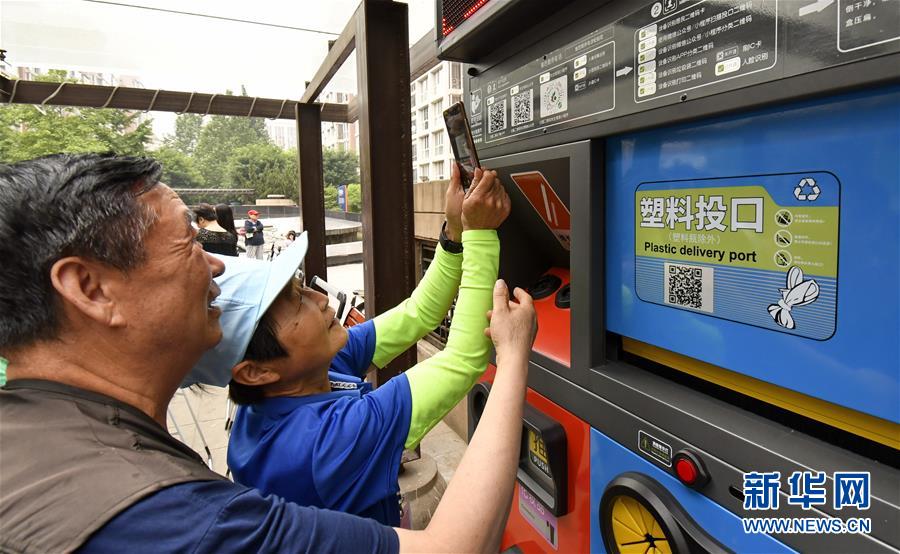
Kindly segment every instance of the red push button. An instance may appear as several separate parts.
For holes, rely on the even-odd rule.
[[[674,463],[674,469],[677,476],[682,483],[692,488],[699,489],[709,481],[709,475],[701,459],[694,453],[688,450],[681,450],[675,454],[673,459]]]
[[[680,480],[687,485],[693,485],[695,482],[698,475],[698,471],[694,464],[686,458],[680,458],[675,465],[676,472]]]

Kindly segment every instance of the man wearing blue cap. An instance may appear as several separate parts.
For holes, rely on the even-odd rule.
[[[231,377],[229,395],[239,405],[229,444],[228,464],[236,481],[296,502],[361,515],[395,527],[400,524],[398,473],[403,449],[413,447],[467,392],[486,368],[491,342],[483,335],[499,263],[499,243],[495,230],[509,214],[510,201],[495,172],[478,170],[468,196],[461,189],[458,168],[454,166],[447,194],[446,224],[432,264],[411,297],[387,313],[347,330],[341,326],[326,296],[287,279],[306,253],[305,233],[270,266],[246,260],[231,264],[217,281],[223,291],[216,303],[222,308],[223,341],[202,358],[188,379],[222,385]],[[446,349],[374,390],[362,380],[368,370],[384,366],[438,325],[459,291]]]
[[[463,481],[451,484],[427,530],[415,532],[383,526],[374,521],[335,512],[304,507],[227,480],[206,468],[199,456],[166,432],[165,413],[173,394],[203,353],[221,339],[223,311],[213,304],[220,290],[212,279],[226,271],[221,260],[205,252],[196,241],[189,210],[172,190],[158,182],[161,166],[148,158],[61,154],[0,167],[0,355],[8,361],[6,385],[0,391],[0,551],[30,553],[63,552],[381,552],[489,551],[497,548],[510,503],[517,459],[528,357],[535,319],[530,297],[518,289],[513,303],[502,281],[495,287],[490,334],[498,352],[498,374],[478,430],[457,472]],[[287,282],[295,267],[277,266],[287,274],[269,275]]]

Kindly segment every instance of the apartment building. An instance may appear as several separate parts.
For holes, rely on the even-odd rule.
[[[449,179],[451,163],[453,156],[447,140],[442,112],[452,104],[460,101],[463,91],[462,70],[461,63],[435,60],[436,65],[420,71],[420,75],[413,75],[411,81],[412,143],[413,181],[424,181]]]
[[[322,122],[322,144],[323,148],[332,148],[345,151],[359,152],[359,145],[358,122],[347,123],[333,122]],[[318,101],[325,103],[348,104],[355,96],[354,94],[342,92],[330,92],[323,94]]]
[[[266,118],[265,123],[266,130],[268,135],[274,144],[283,150],[297,149],[297,141],[296,120],[284,119],[273,120]]]

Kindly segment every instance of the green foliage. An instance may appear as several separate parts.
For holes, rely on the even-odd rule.
[[[164,146],[153,152],[148,153],[162,164],[163,170],[161,181],[175,188],[203,188],[204,184],[202,176],[198,170],[192,157],[173,147]]]
[[[335,211],[340,211],[339,205],[337,199],[337,187],[324,187],[324,205],[326,210]]]
[[[148,119],[141,121],[141,113],[115,109],[102,109],[46,106],[40,108],[30,105],[4,105],[0,109],[0,162],[9,163],[61,152],[112,152],[122,155],[144,155],[152,133],[152,122]],[[47,75],[39,76],[40,80],[58,82],[65,80],[65,72],[53,71]]]
[[[349,184],[347,192],[348,210],[350,212],[358,213],[361,212],[361,184]]]
[[[323,172],[324,182],[326,186],[334,187],[359,181],[359,161],[356,153],[348,151],[329,148],[323,150]]]
[[[253,118],[225,116],[211,116],[209,122],[201,129],[194,155],[197,166],[208,187],[215,188],[241,188],[237,182],[229,180],[228,172],[229,162],[237,149],[253,145],[271,145],[263,120],[259,118]]]
[[[281,194],[296,201],[299,196],[299,176],[296,152],[285,152],[271,144],[252,144],[237,148],[232,152],[226,168],[226,180],[236,188],[252,188],[256,190],[258,197],[264,197],[269,194]]]
[[[164,140],[164,145],[189,156],[193,155],[198,143],[203,124],[203,115],[187,113],[177,115],[175,122],[175,134],[167,136]]]

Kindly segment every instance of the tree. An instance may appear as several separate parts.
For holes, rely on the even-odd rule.
[[[203,178],[197,168],[193,158],[172,146],[164,146],[149,154],[162,164],[163,170],[161,181],[175,188],[204,188]]]
[[[345,185],[359,181],[359,163],[357,154],[351,151],[341,150],[330,148],[323,149],[323,175],[325,185],[335,187],[341,185]]]
[[[22,105],[4,105],[0,112],[0,162],[9,163],[61,152],[112,152],[122,155],[144,155],[152,133],[152,119],[142,119],[142,113],[116,109],[104,109]],[[39,80],[61,82],[66,79],[64,71],[51,71],[47,75],[38,77]]]
[[[339,211],[340,209],[337,199],[337,187],[330,187],[326,186],[324,189],[324,206],[326,210],[333,211]]]
[[[173,135],[168,135],[164,140],[164,145],[189,156],[193,155],[198,143],[203,124],[203,117],[199,114],[187,114],[178,114],[175,121],[175,131]]]
[[[253,144],[236,148],[232,153],[226,168],[226,180],[231,183],[237,188],[255,188],[258,197],[263,197],[269,194],[281,194],[296,201],[299,195],[298,180],[298,167],[296,153],[286,152],[271,144]]]
[[[357,213],[361,212],[361,184],[349,184],[347,188],[347,211]]]
[[[228,180],[226,169],[229,161],[235,150],[242,147],[259,144],[264,145],[271,144],[262,119],[230,116],[211,116],[209,122],[201,129],[194,153],[197,166],[207,185],[214,188],[228,188],[237,184]],[[232,94],[229,90],[225,94]]]

